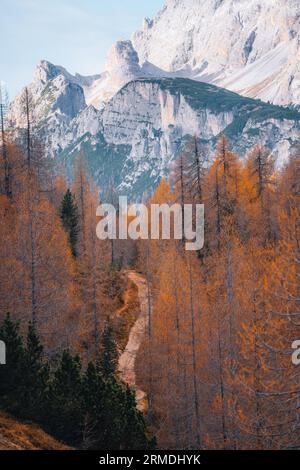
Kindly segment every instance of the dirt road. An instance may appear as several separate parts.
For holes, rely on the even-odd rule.
[[[131,388],[134,389],[136,394],[137,408],[141,411],[146,412],[148,406],[146,393],[143,391],[137,388],[136,381],[135,365],[137,354],[146,333],[147,328],[149,311],[148,310],[148,290],[146,281],[143,276],[133,271],[128,271],[127,274],[129,278],[137,287],[140,306],[140,313],[138,318],[130,331],[128,342],[124,351],[119,358],[118,369],[120,377],[124,382],[128,383]]]

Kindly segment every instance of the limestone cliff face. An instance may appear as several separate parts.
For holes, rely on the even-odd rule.
[[[131,170],[123,173],[120,189],[130,191],[140,186],[139,181],[144,181],[144,175],[148,175],[147,189],[169,171],[171,162],[187,139],[196,134],[208,147],[212,153],[217,140],[222,133],[227,134],[232,143],[233,149],[242,155],[257,143],[261,143],[272,149],[279,166],[287,160],[292,147],[296,144],[300,134],[299,118],[300,114],[297,112],[251,100],[207,84],[184,79],[167,79],[142,79],[129,83],[109,101],[99,116],[105,141],[112,145],[116,143],[129,147],[130,151],[126,158],[125,167]]]
[[[158,183],[161,177],[168,174],[172,161],[188,140],[195,134],[207,146],[207,150],[212,156],[217,140],[223,132],[228,136],[234,149],[242,156],[257,142],[271,148],[279,166],[287,160],[291,150],[300,138],[300,112],[250,99],[212,85],[183,78],[142,78],[133,80],[125,85],[99,110],[85,103],[83,86],[60,74],[43,84],[40,93],[40,100],[36,107],[33,128],[38,138],[45,143],[48,155],[65,166],[67,174],[71,175],[74,158],[81,151],[85,156],[89,172],[104,191],[110,176],[114,178],[116,184],[121,192],[137,199],[141,198],[145,191],[151,191]],[[21,125],[23,120],[22,107],[16,121]]]
[[[186,77],[210,82],[248,96],[279,104],[300,103],[300,68],[299,64],[300,44],[300,5],[299,0],[167,0],[162,9],[153,20],[145,20],[142,29],[133,34],[133,44],[138,53],[141,64],[147,61],[168,72],[172,72]]]
[[[46,61],[41,61],[36,68],[33,82],[27,86],[30,99],[31,118],[34,125],[46,119],[56,116],[68,124],[80,111],[86,107],[83,87],[81,86],[80,81],[67,72],[63,67],[56,66]],[[8,119],[12,125],[23,128],[26,124],[24,93],[24,88],[13,102],[8,113]]]
[[[151,160],[156,162],[153,169],[154,173],[165,172],[184,139],[188,135],[201,135],[205,140],[209,140],[223,131],[233,120],[232,112],[213,113],[210,109],[194,109],[192,105],[187,102],[185,96],[180,93],[172,94],[169,90],[162,87],[160,81],[138,80],[129,84],[112,98],[106,106],[101,115],[104,137],[109,144],[117,143],[131,146],[131,151],[128,157],[139,166],[142,164],[144,169],[151,166]]]
[[[221,133],[228,135],[234,150],[243,155],[256,143],[264,144],[272,150],[279,166],[286,161],[292,149],[300,137],[298,104],[300,106],[300,0],[167,0],[163,8],[153,20],[145,19],[142,30],[135,33],[131,41],[118,41],[109,51],[104,73],[93,76],[72,75],[62,67],[43,60],[37,65],[33,82],[27,86],[32,102],[32,130],[45,145],[49,156],[63,166],[71,177],[74,157],[82,151],[86,157],[88,170],[104,191],[111,175],[121,191],[139,199],[144,192],[154,188],[161,176],[168,173],[171,162],[189,138],[196,134],[211,154]],[[12,103],[8,116],[11,127],[25,128],[24,91]],[[269,103],[292,104],[288,109]]]

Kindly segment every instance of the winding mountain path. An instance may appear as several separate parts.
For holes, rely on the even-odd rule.
[[[146,412],[148,407],[147,397],[145,392],[137,387],[136,380],[135,365],[137,354],[146,333],[148,321],[148,290],[146,281],[143,276],[133,271],[128,271],[127,274],[128,278],[137,286],[140,306],[140,313],[138,318],[130,331],[128,342],[124,351],[120,356],[118,366],[119,375],[122,380],[128,384],[131,388],[135,390],[136,395],[137,407],[141,412]]]

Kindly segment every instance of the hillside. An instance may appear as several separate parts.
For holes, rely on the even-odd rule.
[[[47,434],[39,427],[33,424],[26,424],[18,421],[8,416],[6,413],[0,412],[0,450],[71,450],[71,448],[59,442]]]

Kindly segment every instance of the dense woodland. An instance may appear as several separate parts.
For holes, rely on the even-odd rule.
[[[150,202],[196,202],[205,204],[205,247],[197,253],[185,251],[182,242],[166,241],[141,242],[141,265],[151,286],[150,328],[138,361],[140,386],[148,393],[151,417],[160,448],[249,449],[291,449],[300,447],[299,368],[292,364],[292,342],[300,337],[299,246],[299,200],[300,160],[299,153],[292,156],[287,166],[280,171],[276,171],[272,157],[267,149],[257,146],[242,160],[231,152],[228,142],[224,136],[219,142],[212,165],[207,169],[204,149],[195,142],[176,161],[174,171],[175,190],[163,179]]]
[[[43,149],[33,136],[30,115],[30,98],[25,92],[24,105],[27,126],[14,144],[2,121],[0,222],[0,303],[1,337],[8,345],[8,365],[1,369],[1,389],[0,406],[21,418],[36,421],[61,440],[74,446],[86,448],[147,448],[155,445],[154,434],[160,449],[287,449],[300,447],[300,368],[292,364],[292,342],[300,338],[299,247],[299,152],[292,155],[288,164],[279,172],[268,149],[258,146],[242,159],[230,151],[230,144],[224,136],[219,141],[213,161],[208,165],[207,151],[195,136],[176,159],[170,181],[163,179],[148,203],[203,203],[205,207],[205,246],[198,252],[185,252],[184,241],[164,240],[139,241],[131,250],[136,259],[135,268],[144,274],[149,289],[149,325],[137,362],[138,384],[147,394],[150,408],[145,418],[136,410],[133,392],[118,380],[116,372],[117,348],[111,323],[114,312],[121,306],[122,268],[126,263],[111,241],[99,241],[96,237],[96,208],[99,202],[99,191],[85,173],[84,156],[77,158],[72,185],[68,185],[62,176],[54,177],[50,165],[43,156]]]
[[[19,418],[36,422],[55,437],[72,446],[88,449],[143,449],[153,447],[156,442],[146,429],[144,417],[136,408],[134,392],[118,379],[117,366],[119,347],[115,340],[116,332],[113,313],[122,306],[122,293],[126,287],[110,240],[101,242],[96,237],[96,208],[99,203],[99,192],[87,177],[82,157],[77,159],[73,182],[70,189],[62,177],[54,178],[51,166],[44,157],[43,147],[35,140],[31,127],[31,109],[30,98],[25,90],[24,111],[27,121],[26,129],[18,138],[18,144],[12,143],[11,135],[5,130],[3,109],[1,105],[2,136],[0,177],[1,183],[0,206],[0,338],[7,345],[7,364],[0,367],[0,408]]]

